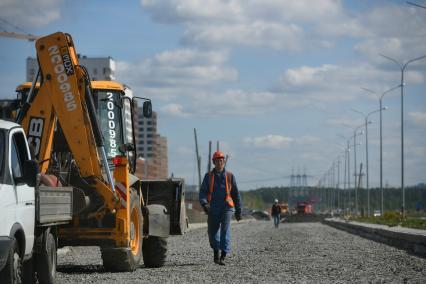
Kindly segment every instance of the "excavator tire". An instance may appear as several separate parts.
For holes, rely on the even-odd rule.
[[[143,217],[140,203],[140,199],[135,190],[131,190],[130,200],[131,230],[132,230],[130,247],[124,248],[102,248],[101,252],[104,268],[109,271],[125,272],[134,271],[139,265],[142,255],[142,247],[143,225]]]
[[[167,254],[167,238],[165,238],[154,236],[149,236],[148,238],[144,239],[142,248],[145,267],[154,268],[162,267],[165,262]]]

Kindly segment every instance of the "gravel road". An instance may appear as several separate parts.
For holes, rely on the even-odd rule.
[[[378,243],[317,223],[297,223],[281,224],[279,229],[274,229],[272,222],[249,221],[232,225],[233,252],[227,258],[227,266],[221,266],[214,264],[211,250],[208,244],[206,228],[193,229],[184,236],[176,236],[169,239],[169,248],[168,261],[164,267],[155,269],[144,268],[143,263],[134,273],[108,273],[103,268],[98,247],[73,247],[64,254],[58,255],[58,283],[258,283],[426,283],[426,259],[411,255],[404,251]]]

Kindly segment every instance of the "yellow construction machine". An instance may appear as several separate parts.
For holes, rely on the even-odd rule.
[[[134,111],[137,107],[137,100],[143,100],[143,116],[148,117],[152,114],[151,100],[137,97],[129,93],[124,85],[113,81],[91,81],[86,69],[79,64],[73,41],[69,34],[58,32],[41,38],[36,41],[36,48],[39,70],[32,83],[21,84],[17,89],[18,99],[20,105],[17,115],[17,122],[21,124],[27,135],[33,157],[39,162],[41,174],[56,177],[45,181],[50,186],[69,186],[73,188],[73,219],[71,224],[59,228],[56,236],[59,246],[70,245],[100,245],[104,267],[112,271],[134,271],[142,258],[146,267],[159,267],[165,263],[167,248],[167,239],[169,235],[183,234],[187,226],[185,213],[183,179],[171,179],[159,181],[142,181],[134,175],[137,157],[133,124]]]

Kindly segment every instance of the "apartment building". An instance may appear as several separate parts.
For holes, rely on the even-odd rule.
[[[86,56],[79,56],[79,63],[87,69],[90,77],[92,81],[103,80],[116,80],[115,72],[116,68],[115,62],[112,57],[108,57],[90,58]],[[26,81],[32,81],[37,71],[38,67],[38,63],[36,58],[28,57],[26,64],[27,65],[26,72]]]
[[[137,127],[135,127],[136,147],[139,160],[141,160],[137,165],[143,165],[144,169],[138,169],[138,173],[149,178],[168,178],[168,165],[167,142],[167,138],[162,136],[157,133],[157,113],[154,111],[151,118],[146,118],[138,114],[142,114],[142,108],[138,108],[135,117]]]

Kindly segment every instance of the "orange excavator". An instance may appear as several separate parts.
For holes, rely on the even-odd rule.
[[[146,267],[158,267],[164,265],[167,249],[167,236],[177,234],[183,234],[187,226],[184,203],[183,180],[177,179],[158,181],[142,181],[134,175],[137,157],[133,127],[133,113],[137,106],[137,101],[143,100],[143,115],[148,118],[152,112],[151,100],[144,98],[136,97],[130,94],[124,85],[113,81],[91,81],[86,69],[79,64],[73,41],[69,34],[60,32],[36,39],[36,51],[40,69],[32,83],[25,83],[17,88],[20,105],[17,115],[17,122],[21,124],[27,135],[32,153],[39,163],[41,172],[45,177],[44,182],[51,186],[59,185],[73,187],[73,219],[71,224],[59,227],[56,236],[59,246],[70,245],[96,245],[101,247],[103,265],[109,271],[132,271],[137,268],[142,258]]]

